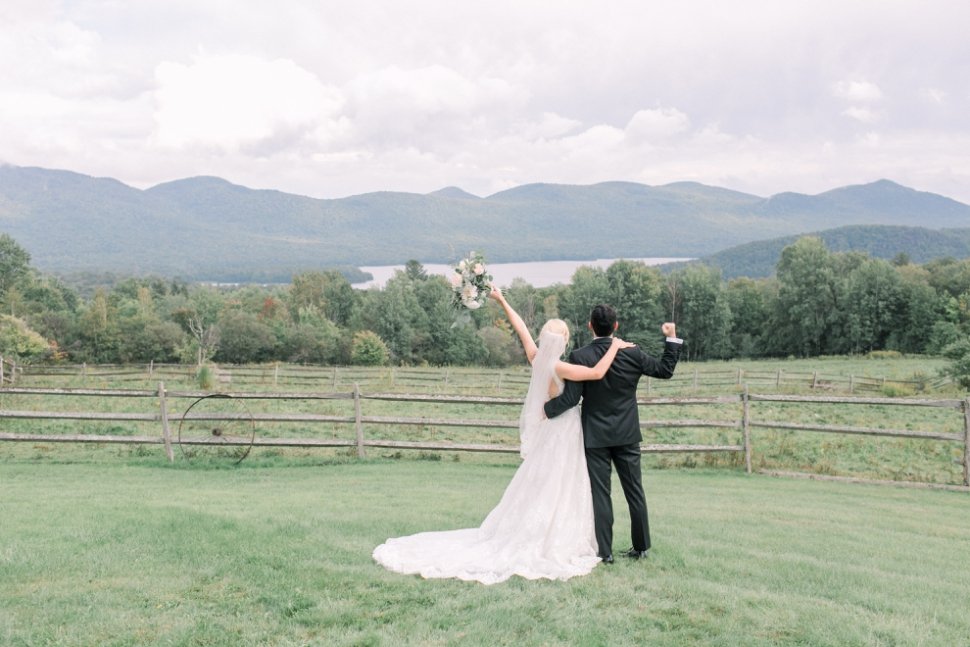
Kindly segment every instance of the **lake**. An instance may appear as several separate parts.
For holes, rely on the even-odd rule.
[[[590,266],[604,269],[619,259],[597,259],[578,261],[544,261],[489,264],[487,268],[499,286],[507,286],[517,277],[538,288],[545,287],[559,283],[569,283],[576,269],[581,266]],[[363,271],[372,274],[374,278],[370,281],[352,284],[356,288],[383,287],[389,278],[393,277],[395,270],[404,270],[404,265],[370,266],[359,267]],[[453,272],[454,264],[422,264],[427,274],[439,274],[449,278]],[[624,260],[641,261],[648,265],[658,265],[666,263],[692,260],[688,258],[634,258]]]

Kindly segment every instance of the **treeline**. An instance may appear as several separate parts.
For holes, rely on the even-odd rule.
[[[287,286],[219,288],[157,278],[129,278],[84,298],[56,278],[32,269],[28,254],[6,234],[0,237],[0,353],[30,361],[67,360],[74,362],[215,362],[238,363],[281,361],[332,364],[510,365],[524,361],[517,342],[497,305],[459,315],[452,307],[452,289],[444,277],[429,275],[413,260],[381,289],[355,290],[339,271],[298,273]],[[653,351],[659,351],[661,322],[675,320],[691,360],[745,357],[812,356],[890,350],[908,353],[941,353],[970,348],[970,260],[943,259],[917,266],[902,255],[890,262],[859,253],[833,253],[817,238],[805,237],[784,248],[773,278],[723,281],[719,271],[703,265],[682,267],[668,274],[638,262],[618,261],[605,269],[580,266],[569,284],[538,289],[518,279],[505,289],[508,298],[534,331],[549,317],[561,317],[570,324],[577,346],[590,339],[586,324],[591,305],[602,302],[613,304],[620,316],[620,335]]]

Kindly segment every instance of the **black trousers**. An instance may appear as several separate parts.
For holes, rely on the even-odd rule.
[[[613,511],[611,495],[612,466],[615,465],[630,512],[632,543],[634,550],[643,551],[651,547],[647,507],[642,485],[641,470],[641,455],[639,442],[631,445],[585,449],[587,468],[591,482],[595,532],[600,557],[612,556],[612,539]]]

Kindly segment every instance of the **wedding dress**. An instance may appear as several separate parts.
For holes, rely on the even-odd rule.
[[[418,574],[426,578],[453,578],[490,584],[501,582],[515,574],[531,580],[542,578],[561,580],[589,573],[600,560],[596,551],[590,483],[586,467],[579,407],[575,407],[553,419],[546,419],[542,411],[543,402],[562,390],[563,383],[555,374],[555,365],[564,351],[565,341],[562,335],[546,332],[540,336],[529,388],[520,418],[520,437],[523,460],[497,505],[478,528],[431,532],[389,539],[373,551],[373,558],[391,571],[407,574]],[[556,389],[550,394],[550,384]]]

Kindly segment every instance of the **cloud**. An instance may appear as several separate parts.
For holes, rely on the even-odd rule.
[[[690,124],[688,116],[675,108],[658,108],[652,109],[640,110],[633,115],[625,129],[626,135],[634,141],[640,140],[653,141],[665,139],[681,133],[687,130]]]
[[[320,82],[315,76],[292,61],[284,59],[267,60],[247,55],[199,56],[191,65],[163,61],[155,70],[156,82],[153,142],[163,148],[186,149],[200,148],[228,152],[250,151],[263,155],[310,136],[321,144],[339,135],[345,127],[339,113],[344,101],[341,92]]]
[[[587,183],[612,179],[662,183],[686,178],[765,194],[786,190],[809,191],[885,177],[970,201],[970,174],[966,160],[970,103],[964,71],[970,64],[970,43],[963,33],[970,18],[970,4],[941,1],[819,0],[651,3],[622,0],[609,4],[537,2],[447,3],[443,1],[316,3],[299,0],[234,4],[224,0],[140,0],[137,4],[98,0],[3,0],[0,9],[0,157],[16,165],[53,166],[113,177],[142,186],[198,174],[220,175],[237,183],[328,197],[385,189],[423,192],[454,184],[478,194],[527,182]],[[878,146],[866,136],[878,132]]]
[[[489,139],[508,127],[508,122],[514,119],[526,94],[505,79],[486,75],[475,77],[465,75],[442,63],[424,67],[408,68],[392,65],[361,75],[349,83],[346,90],[348,98],[347,115],[353,124],[355,142],[380,148],[418,147],[427,150],[453,150],[469,140]]]
[[[853,106],[843,111],[842,114],[862,123],[869,124],[875,122],[878,118],[878,113],[866,107],[859,107]]]
[[[883,99],[883,94],[878,85],[868,81],[840,81],[833,86],[833,91],[836,96],[847,100],[854,103],[870,103],[879,101]]]

